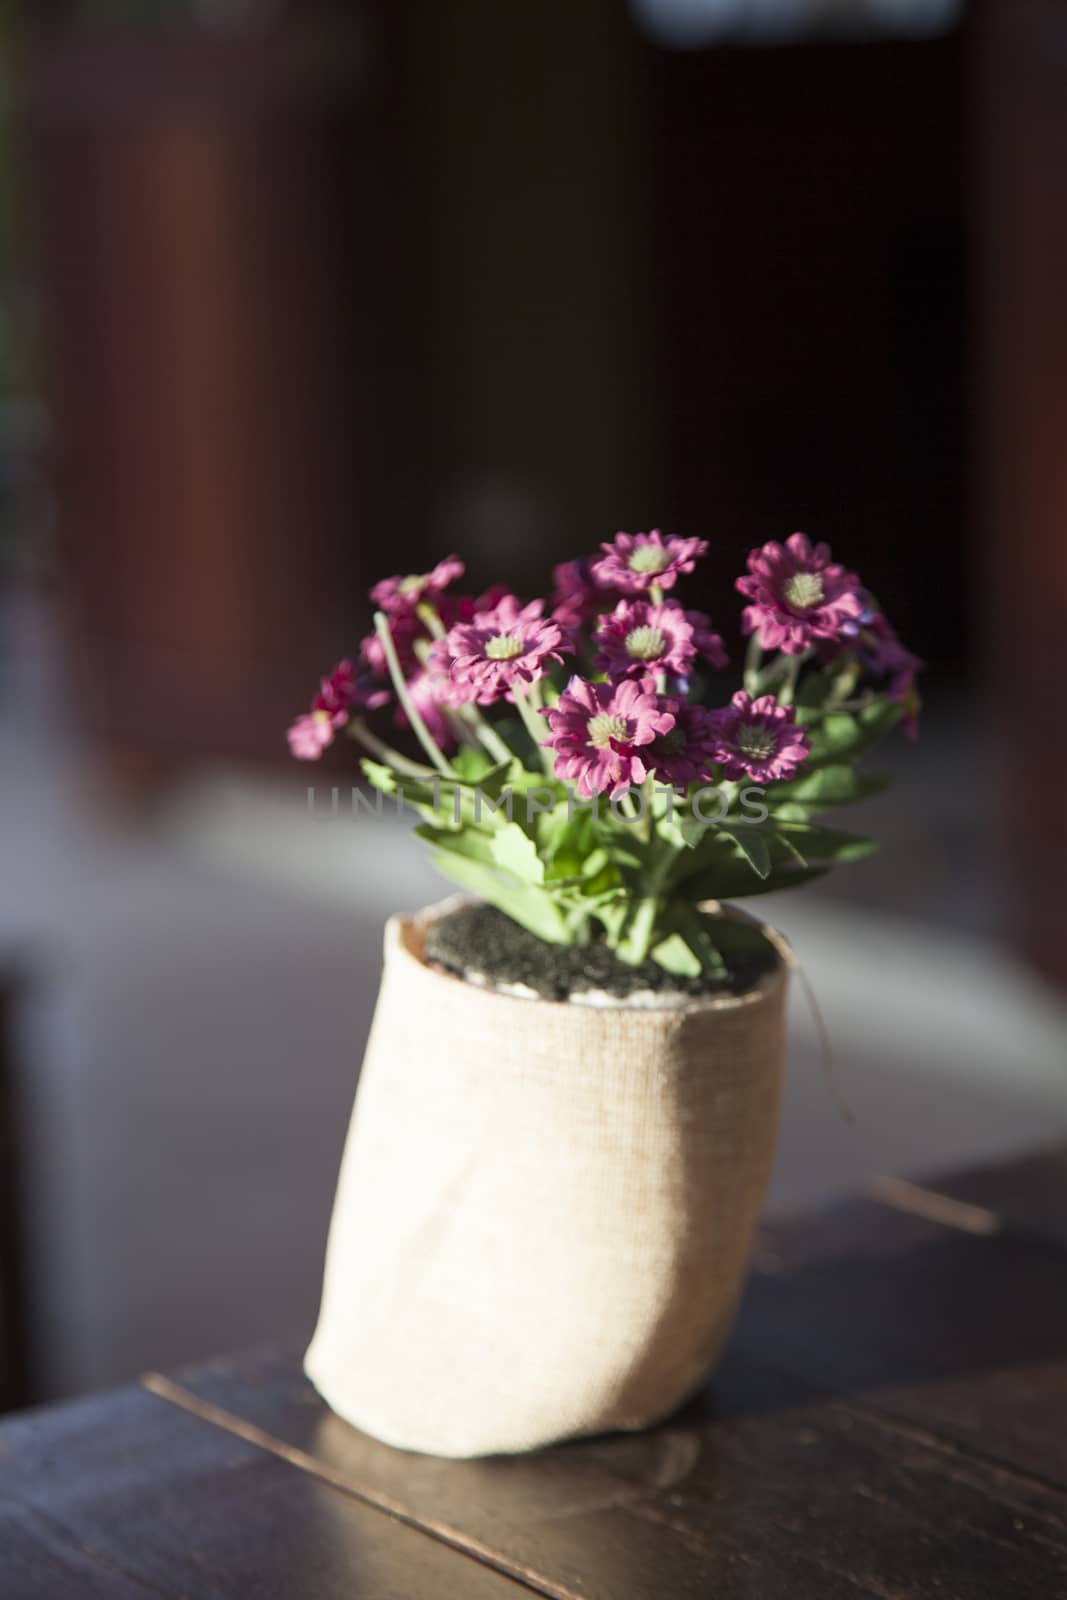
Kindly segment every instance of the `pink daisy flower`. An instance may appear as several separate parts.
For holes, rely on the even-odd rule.
[[[744,690],[736,692],[729,706],[712,713],[716,743],[713,757],[722,764],[724,778],[735,781],[748,777],[761,783],[791,779],[808,753],[808,737],[795,723],[795,707],[780,705],[772,694],[753,700]]]
[[[705,707],[682,701],[663,701],[664,707],[670,709],[674,717],[674,726],[669,732],[655,739],[643,753],[643,758],[660,782],[683,791],[692,783],[705,781],[717,759],[718,737],[714,714]]]
[[[501,584],[492,586],[480,596],[442,594],[437,601],[438,615],[447,630],[461,622],[468,623],[472,622],[476,614],[493,610],[508,596],[509,592],[506,585]]]
[[[421,574],[398,575],[382,580],[371,589],[370,596],[377,607],[391,617],[412,612],[423,599],[440,593],[464,573],[463,561],[452,555],[439,562],[430,572]]]
[[[598,649],[593,666],[616,681],[623,678],[664,674],[677,678],[688,677],[696,657],[695,629],[689,615],[675,603],[650,604],[644,601],[621,600],[612,612],[601,616],[595,638]]]
[[[365,675],[357,679],[352,661],[346,657],[320,680],[319,689],[313,698],[310,712],[296,719],[287,732],[291,752],[296,758],[306,760],[317,759],[333,741],[336,731],[345,726],[353,710],[359,708],[374,708],[385,703],[389,697],[388,692],[376,685]]]
[[[431,670],[448,678],[454,700],[488,705],[510,694],[518,686],[531,684],[544,676],[550,664],[562,661],[562,652],[570,648],[557,621],[542,618],[543,602],[537,599],[523,608],[514,596],[506,595],[493,610],[475,614],[471,623],[459,623],[433,646],[430,659]]]
[[[555,566],[553,570],[553,594],[551,604],[552,615],[566,631],[575,629],[591,621],[603,610],[618,598],[617,591],[597,583],[591,572],[591,558],[581,558]]]
[[[338,722],[326,711],[318,710],[297,717],[286,732],[291,754],[298,760],[317,760],[326,748],[333,743]]]
[[[389,628],[400,666],[405,676],[422,666],[415,647],[419,642],[428,642],[432,636],[414,610],[406,612],[398,611],[388,616]],[[371,675],[388,683],[389,673],[382,641],[376,632],[372,632],[361,641],[359,653]]]
[[[449,749],[455,742],[455,733],[446,713],[449,702],[448,693],[450,686],[447,680],[439,677],[429,669],[415,674],[407,683],[407,689],[433,740],[442,749]],[[402,706],[398,706],[394,718],[396,725],[400,727],[409,727],[409,721]]]
[[[346,715],[353,704],[355,695],[354,670],[351,659],[345,658],[336,664],[328,675],[321,678],[319,690],[312,700],[312,711],[323,711],[333,715],[341,713]]]
[[[645,596],[654,586],[664,591],[673,587],[679,575],[692,572],[697,559],[706,554],[707,542],[697,538],[664,537],[659,530],[633,535],[619,532],[613,541],[601,544],[603,555],[592,560],[590,574],[598,585],[614,588],[624,595]]]
[[[684,615],[693,629],[693,643],[699,656],[708,661],[711,666],[720,669],[725,668],[730,662],[721,637],[712,627],[709,618],[699,611],[687,610]]]
[[[784,545],[772,540],[748,556],[749,576],[737,579],[737,590],[754,602],[743,611],[743,630],[747,635],[758,631],[760,647],[798,655],[816,641],[841,638],[852,632],[865,607],[857,576],[831,561],[830,547],[823,542],[812,547],[807,537],[799,532],[791,535]]]
[[[676,717],[648,686],[630,679],[616,685],[590,682],[575,676],[555,707],[546,713],[551,733],[544,746],[555,750],[555,776],[561,780],[575,780],[578,794],[586,799],[608,791],[613,797],[644,781],[652,769],[644,749],[658,737],[670,733]]]
[[[923,661],[905,648],[883,614],[876,611],[861,627],[858,638],[861,659],[871,672],[889,678],[889,699],[905,704],[905,714],[900,724],[911,739],[918,736],[918,714],[921,704],[916,684],[917,676],[924,666]]]

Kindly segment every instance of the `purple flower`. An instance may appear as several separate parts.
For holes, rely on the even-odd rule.
[[[400,666],[405,677],[422,666],[415,646],[421,642],[428,644],[432,636],[414,610],[398,611],[388,616],[389,629]],[[382,680],[384,685],[388,685],[389,673],[382,641],[376,631],[361,640],[359,654],[371,675]]]
[[[712,627],[709,618],[703,613],[693,610],[686,610],[685,615],[693,630],[693,643],[699,656],[705,659],[715,668],[724,668],[730,663],[721,637]]]
[[[291,754],[298,760],[316,760],[333,743],[336,729],[340,724],[325,710],[317,710],[297,717],[288,729],[287,736]]]
[[[624,595],[641,596],[649,593],[653,587],[663,590],[672,588],[680,574],[693,572],[696,560],[706,554],[707,542],[697,538],[664,537],[659,530],[633,535],[619,532],[613,541],[601,544],[603,555],[593,559],[590,570],[594,581],[600,586],[614,588]]]
[[[917,675],[924,665],[922,660],[906,649],[883,614],[877,612],[863,622],[857,640],[860,658],[872,673],[889,678],[888,693],[890,699],[905,704],[905,713],[900,725],[913,740],[918,734],[918,715],[921,703],[916,684]]]
[[[715,726],[715,759],[722,764],[724,778],[734,781],[749,777],[762,783],[790,779],[808,753],[807,735],[795,725],[795,708],[780,705],[772,694],[753,700],[744,690],[736,692],[729,706],[712,713]]]
[[[316,760],[333,741],[336,731],[347,723],[351,712],[359,701],[352,660],[346,658],[336,664],[329,674],[321,678],[319,689],[313,698],[310,712],[295,719],[287,733],[291,754],[298,759]]]
[[[437,601],[438,615],[445,628],[449,629],[461,622],[468,623],[472,622],[476,614],[493,610],[509,595],[506,585],[498,584],[492,586],[480,596],[442,594]]]
[[[643,601],[621,600],[611,613],[601,616],[595,638],[598,650],[593,666],[616,681],[626,677],[640,678],[662,674],[682,679],[689,674],[697,653],[693,624],[680,606],[670,602],[653,605]]]
[[[393,576],[377,583],[370,591],[371,600],[391,618],[411,613],[428,596],[436,596],[464,573],[463,561],[452,555],[441,561],[428,573]]]
[[[312,702],[311,712],[324,711],[333,716],[342,714],[342,722],[353,709],[375,709],[387,703],[392,696],[386,683],[377,681],[374,675],[366,670],[356,674],[352,661],[347,657],[334,667],[329,675],[320,680],[320,687]]]
[[[792,534],[784,546],[773,540],[748,556],[749,576],[737,579],[737,590],[754,602],[743,611],[743,630],[747,635],[758,631],[760,647],[798,655],[818,640],[838,640],[854,632],[865,607],[857,576],[831,561],[830,548],[824,542],[812,547],[804,533]]]
[[[553,618],[568,632],[591,621],[604,609],[618,598],[618,592],[597,583],[591,572],[592,558],[581,558],[556,566],[553,570],[553,592],[551,607]]]
[[[319,690],[312,700],[312,711],[323,711],[333,715],[340,713],[347,714],[354,701],[354,674],[353,663],[348,657],[335,664],[330,673],[321,679]]]
[[[648,686],[629,679],[617,685],[590,682],[575,676],[555,707],[546,713],[552,735],[542,743],[555,751],[555,776],[561,780],[575,780],[578,794],[585,798],[609,791],[612,797],[645,780],[652,768],[642,750],[659,736],[668,734],[674,726],[674,713]]]
[[[717,759],[718,739],[715,715],[705,707],[682,701],[663,701],[664,708],[669,708],[674,718],[674,727],[667,733],[656,738],[644,753],[644,759],[660,782],[683,791],[692,783],[705,781]]]
[[[317,759],[333,741],[336,732],[347,724],[353,711],[359,709],[377,709],[391,699],[389,688],[366,669],[357,675],[352,660],[346,658],[336,664],[329,674],[322,678],[308,713],[297,718],[290,727],[287,734],[291,752],[296,758],[306,760]]]
[[[516,686],[531,684],[544,675],[550,663],[562,661],[562,652],[570,648],[557,621],[542,619],[543,603],[539,599],[522,608],[515,596],[507,595],[491,611],[476,613],[471,623],[459,623],[434,645],[430,657],[431,670],[449,679],[454,700],[488,705],[512,693]]]
[[[407,681],[408,692],[423,720],[432,739],[442,749],[449,749],[455,742],[455,733],[446,713],[446,708],[451,702],[449,681],[429,670],[424,670],[417,673]],[[394,718],[396,725],[400,727],[409,727],[409,720],[402,706],[398,706]]]

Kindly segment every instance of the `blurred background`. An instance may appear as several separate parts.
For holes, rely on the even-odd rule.
[[[1054,0],[29,0],[0,11],[0,1410],[307,1328],[313,1318],[336,1167],[378,979],[382,919],[445,892],[402,825],[314,821],[283,735],[318,678],[367,628],[369,583],[459,550],[474,581],[543,592],[553,564],[650,525],[711,540],[706,568],[686,591],[737,644],[734,581],[748,547],[802,528],[859,571],[929,671],[922,738],[890,749],[899,786],[867,809],[883,853],[768,911],[794,940],[827,1018],[851,1127],[829,1095],[811,1018],[799,1003],[773,1207],[818,1204],[883,1172],[916,1178],[1067,1135],[1066,732],[1058,684],[1067,588],[1067,17]]]

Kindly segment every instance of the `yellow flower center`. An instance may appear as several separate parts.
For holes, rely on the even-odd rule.
[[[741,728],[737,736],[737,747],[746,756],[755,760],[765,760],[774,752],[776,742],[775,735],[771,730],[758,726],[746,725]]]
[[[648,661],[657,659],[663,654],[666,642],[664,634],[658,629],[647,625],[637,627],[627,634],[625,642],[628,655],[635,660]]]
[[[587,727],[588,742],[598,749],[609,749],[613,741],[624,742],[628,734],[628,727],[625,719],[618,715],[607,713],[600,713],[590,718]]]
[[[789,577],[783,584],[783,594],[788,603],[799,610],[810,609],[820,604],[824,597],[824,589],[821,577],[816,573],[800,572]]]
[[[633,550],[628,558],[628,569],[638,573],[653,573],[661,571],[668,565],[670,558],[668,552],[662,547],[655,545],[643,545]]]
[[[485,650],[486,657],[492,660],[503,661],[514,659],[522,653],[523,647],[521,640],[514,635],[505,633],[494,636],[486,643]]]

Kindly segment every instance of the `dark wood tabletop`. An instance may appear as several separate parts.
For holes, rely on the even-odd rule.
[[[885,1179],[856,1201],[763,1230],[750,1286],[730,1350],[702,1397],[655,1431],[581,1441],[529,1456],[456,1463],[394,1451],[349,1428],[327,1411],[300,1373],[301,1341],[143,1381],[116,1393],[13,1417],[0,1427],[0,1595],[6,1600],[283,1597],[287,1600],[437,1600],[549,1596],[559,1600],[838,1600],[1056,1600],[1067,1595],[1067,1150],[921,1187]]]

